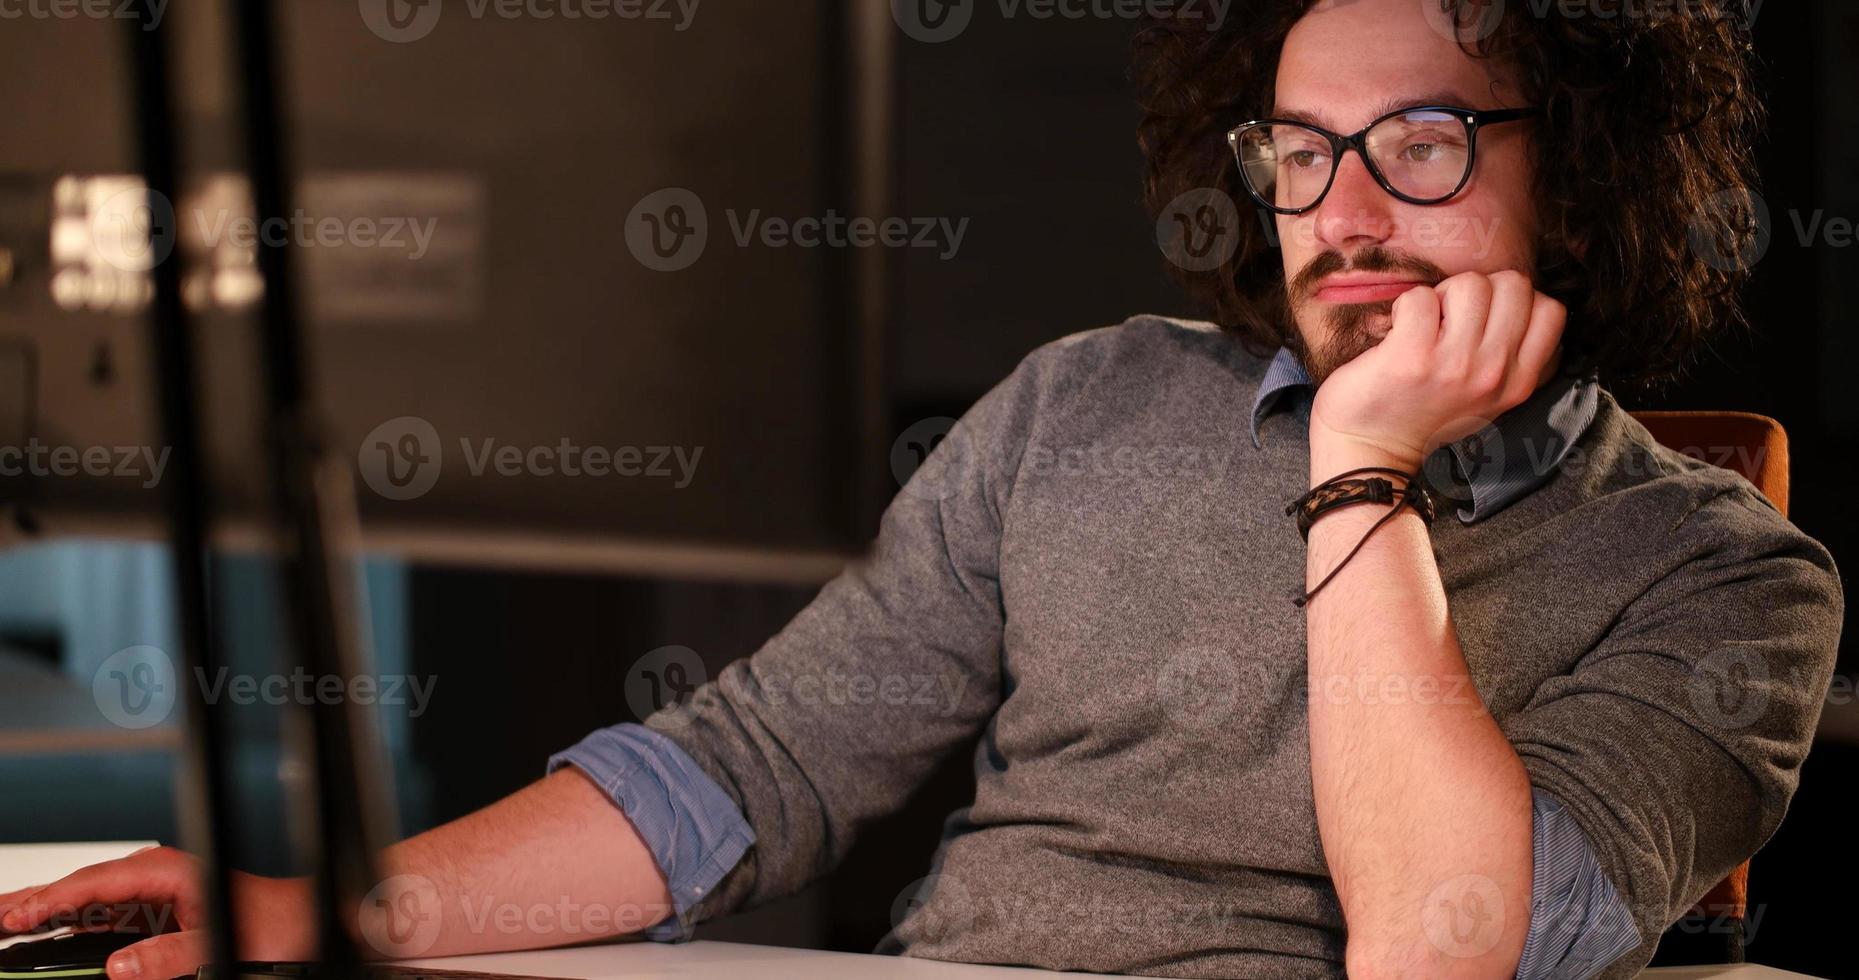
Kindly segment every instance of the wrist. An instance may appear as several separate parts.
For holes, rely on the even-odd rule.
[[[1424,458],[1416,452],[1399,450],[1360,440],[1345,437],[1317,438],[1314,432],[1310,446],[1310,482],[1313,487],[1344,472],[1364,467],[1384,467],[1411,474],[1419,471]]]

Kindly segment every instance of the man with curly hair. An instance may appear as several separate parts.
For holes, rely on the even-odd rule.
[[[1532,5],[1423,0],[1253,0],[1216,31],[1185,21],[1154,24],[1137,44],[1150,195],[1164,223],[1179,221],[1182,277],[1212,308],[1215,324],[1143,317],[1044,346],[971,410],[888,509],[876,548],[761,650],[645,724],[605,728],[552,760],[550,777],[500,803],[393,848],[381,892],[358,909],[356,927],[378,953],[435,955],[552,945],[632,932],[677,939],[697,920],[791,893],[830,872],[868,821],[898,808],[947,755],[973,744],[976,799],[949,818],[932,873],[901,904],[885,949],[925,958],[1181,977],[1627,978],[1649,961],[1663,929],[1762,845],[1783,818],[1831,676],[1843,598],[1832,560],[1740,478],[1661,448],[1601,387],[1669,374],[1711,329],[1733,321],[1740,270],[1694,251],[1686,231],[1735,232],[1716,195],[1752,184],[1746,145],[1759,114],[1748,88],[1745,37],[1729,9],[1697,2],[1681,17],[1576,20]],[[178,902],[185,927],[198,924],[194,866],[186,855],[158,849],[0,900],[9,931],[89,900]],[[240,939],[249,956],[288,960],[310,952],[303,882],[239,878]],[[191,970],[204,954],[199,931],[180,930],[117,955],[113,978],[166,977]],[[563,898],[616,914],[593,926],[530,918],[521,931],[483,928],[481,906],[549,907]],[[412,909],[423,928],[391,928]]]

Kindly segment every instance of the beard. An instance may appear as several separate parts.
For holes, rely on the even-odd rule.
[[[1394,300],[1365,303],[1329,305],[1317,311],[1314,296],[1323,278],[1344,271],[1407,273],[1434,285],[1448,277],[1441,268],[1423,259],[1373,245],[1356,252],[1351,260],[1334,251],[1323,252],[1305,265],[1287,285],[1287,298],[1295,322],[1286,343],[1305,368],[1315,385],[1321,385],[1331,373],[1381,342],[1388,320],[1391,316]],[[1313,344],[1302,325],[1309,322],[1318,339]],[[1384,327],[1379,333],[1373,328],[1379,323]]]

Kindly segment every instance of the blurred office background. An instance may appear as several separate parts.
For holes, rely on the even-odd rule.
[[[736,505],[657,513],[658,502],[536,495],[528,485],[442,502],[460,527],[486,527],[501,514],[571,538],[595,508],[642,513],[719,547],[759,550],[760,561],[678,560],[665,575],[647,558],[552,563],[506,549],[497,562],[471,562],[469,544],[371,557],[362,581],[379,672],[437,678],[426,710],[381,709],[406,831],[432,826],[492,801],[540,775],[545,757],[594,728],[635,717],[621,689],[636,659],[667,644],[694,649],[710,674],[751,653],[810,599],[897,486],[890,449],[906,429],[961,412],[1040,343],[1141,312],[1196,313],[1169,282],[1139,195],[1126,20],[1009,18],[981,3],[959,36],[931,44],[895,29],[882,2],[807,0],[699,7],[690,23],[475,17],[448,3],[442,20],[391,38],[344,0],[283,4],[291,130],[303,174],[441,174],[466,188],[438,204],[471,229],[433,281],[379,283],[366,268],[312,270],[313,337],[331,351],[322,370],[353,382],[358,418],[492,418],[555,372],[608,364],[611,385],[579,393],[587,412],[630,417],[684,399],[724,406],[714,423],[787,448],[788,464],[735,469],[715,492]],[[1757,331],[1725,341],[1680,385],[1625,397],[1631,408],[1745,409],[1781,419],[1792,439],[1793,519],[1849,568],[1859,564],[1850,493],[1859,475],[1859,402],[1846,375],[1859,361],[1859,244],[1827,234],[1803,241],[1792,218],[1859,218],[1859,8],[1833,3],[1763,5],[1755,29],[1774,121],[1761,155],[1775,231],[1749,299]],[[43,243],[39,207],[61,175],[129,174],[135,161],[120,26],[99,20],[0,21],[0,90],[9,94],[12,136],[0,150],[0,326],[41,339],[39,387],[137,368],[133,298],[52,290],[58,257]],[[158,545],[89,538],[23,543],[0,554],[0,714],[34,718],[25,702],[85,706],[100,665],[126,647],[174,648],[166,562]],[[1823,976],[1853,976],[1845,939],[1856,847],[1844,790],[1859,771],[1858,661],[1850,653],[1787,823],[1753,864],[1751,959]],[[60,744],[0,721],[0,841],[176,838],[171,727]],[[926,870],[944,815],[968,801],[968,755],[960,752],[904,812],[869,829],[842,870],[797,898],[704,927],[705,936],[867,951],[889,925],[895,898]],[[794,216],[858,210],[967,223],[959,249],[811,250],[736,247],[724,209]],[[689,187],[708,205],[711,242],[698,266],[668,273],[645,268],[618,230],[635,204],[666,187]],[[239,715],[241,796],[252,809],[243,862],[254,870],[287,871],[276,723],[256,709]],[[259,554],[229,553],[217,565],[230,656],[263,671],[277,630],[271,564]],[[205,172],[236,164],[229,76],[189,49],[194,165]],[[207,330],[237,330],[237,276],[208,298]],[[393,373],[406,372],[424,406],[391,398]],[[653,529],[618,519],[589,533],[621,539]],[[416,193],[392,179],[335,198]],[[423,383],[455,367],[458,392]],[[377,499],[363,516],[406,517]],[[194,4],[201,38],[220,28]],[[511,381],[448,348],[480,354]],[[592,441],[637,430],[589,429]]]

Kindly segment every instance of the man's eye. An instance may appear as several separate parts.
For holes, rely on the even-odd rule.
[[[1438,145],[1433,143],[1411,143],[1403,150],[1402,157],[1410,162],[1419,163],[1425,163],[1434,160],[1440,151]]]
[[[1410,164],[1428,164],[1445,162],[1454,157],[1462,157],[1464,153],[1463,141],[1436,133],[1412,133],[1401,142],[1397,158],[1400,162]]]
[[[1293,150],[1286,155],[1285,159],[1292,167],[1300,169],[1309,169],[1321,162],[1320,152],[1313,150]]]

